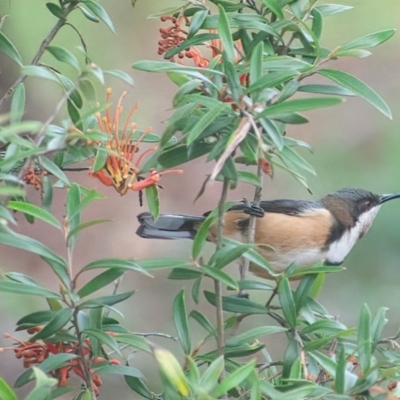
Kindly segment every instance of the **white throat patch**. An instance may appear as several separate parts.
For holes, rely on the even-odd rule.
[[[326,254],[326,259],[328,265],[330,263],[335,264],[341,264],[344,260],[353,247],[360,237],[364,235],[368,230],[372,224],[380,208],[380,205],[374,207],[360,216],[355,226],[346,231],[340,239],[330,245]]]

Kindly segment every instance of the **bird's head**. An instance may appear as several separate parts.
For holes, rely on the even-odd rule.
[[[382,204],[386,202],[400,197],[400,193],[379,195],[362,189],[346,188],[330,194],[321,199],[322,204],[332,213],[337,220],[347,228],[351,228],[357,224],[362,224],[362,231],[367,231],[372,224]]]

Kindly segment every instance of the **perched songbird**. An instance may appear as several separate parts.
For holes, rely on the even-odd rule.
[[[400,193],[380,195],[360,189],[346,188],[330,194],[317,201],[293,200],[284,199],[260,202],[259,214],[256,207],[252,207],[244,202],[239,203],[230,208],[224,215],[224,237],[230,238],[243,242],[247,242],[250,214],[257,214],[254,243],[259,245],[258,250],[268,261],[272,269],[277,273],[284,271],[290,264],[295,263],[299,268],[310,266],[322,260],[326,265],[340,265],[356,243],[370,228],[382,204],[390,200],[400,198]],[[143,238],[174,239],[193,239],[197,230],[208,214],[200,216],[174,215],[162,214],[156,222],[148,212],[137,215],[140,225],[136,233]],[[266,270],[254,264],[249,269],[257,275],[266,278],[270,277]],[[210,227],[208,240],[215,241],[217,233],[217,223]]]

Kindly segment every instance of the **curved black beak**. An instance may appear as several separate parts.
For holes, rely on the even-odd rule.
[[[380,196],[380,204],[382,204],[388,201],[398,198],[400,198],[400,193],[394,193],[392,194],[385,194]]]

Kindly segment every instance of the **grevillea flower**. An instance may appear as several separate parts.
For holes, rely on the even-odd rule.
[[[172,26],[165,28],[160,28],[161,38],[158,43],[158,54],[161,55],[167,53],[168,51],[181,45],[181,43],[187,39],[189,33],[181,26],[184,24],[189,26],[189,21],[187,17],[182,16],[177,18],[170,16],[161,16],[161,22],[171,21]],[[197,67],[204,68],[208,67],[210,60],[202,51],[198,46],[192,46],[184,50],[177,54],[179,59],[175,61],[175,56],[168,57],[169,60],[183,64],[183,58],[185,57],[193,60],[193,62]],[[211,58],[215,57],[223,52],[223,47],[220,38],[210,39],[210,42],[205,44],[205,49],[211,49]],[[241,54],[243,47],[240,39],[235,42],[237,53],[235,63],[239,63],[242,58]],[[242,85],[247,85],[247,74],[242,74],[240,77],[240,81]],[[210,30],[210,33],[215,33],[215,30]]]
[[[35,365],[39,365],[52,355],[63,353],[76,355],[76,358],[69,360],[68,364],[48,372],[58,380],[58,386],[62,387],[67,385],[69,377],[73,373],[80,378],[85,381],[84,366],[81,353],[77,342],[70,343],[62,342],[31,341],[25,342],[18,339],[8,334],[4,334],[4,337],[15,341],[15,345],[8,347],[0,348],[0,351],[10,350],[14,351],[16,358],[23,360],[23,367],[28,368]],[[85,339],[85,346],[82,351],[86,360],[86,364],[91,366],[101,363],[108,363],[114,365],[121,365],[120,361],[112,358],[108,360],[101,358],[92,356],[91,343],[89,339]],[[92,387],[97,397],[100,393],[99,388],[102,384],[100,376],[96,374],[94,370],[89,368],[90,379],[92,380]],[[31,333],[41,331],[40,327]]]
[[[124,195],[130,190],[139,191],[151,186],[157,186],[162,175],[169,173],[182,173],[183,171],[179,169],[169,170],[159,172],[154,169],[150,169],[147,176],[138,176],[140,165],[146,156],[157,149],[156,145],[144,151],[136,157],[136,153],[139,153],[139,143],[151,132],[151,128],[147,128],[142,132],[137,140],[132,140],[136,132],[136,123],[130,123],[131,118],[138,107],[136,102],[129,113],[120,132],[120,119],[122,111],[122,101],[127,93],[123,92],[119,99],[114,115],[112,115],[109,106],[106,110],[105,116],[102,116],[99,112],[96,116],[100,131],[109,135],[109,140],[103,144],[108,151],[107,159],[103,168],[97,171],[92,171],[91,176],[98,178],[105,186],[113,186],[120,195]],[[110,97],[112,90],[107,88],[106,102],[109,103]]]

